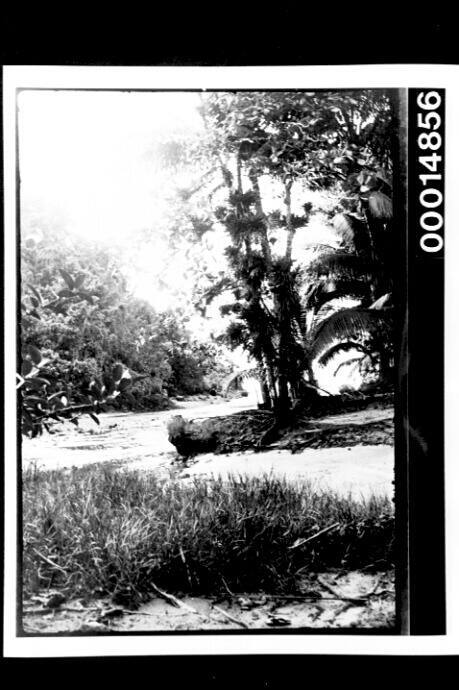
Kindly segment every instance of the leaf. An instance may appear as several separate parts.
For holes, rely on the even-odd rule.
[[[389,302],[390,302],[391,298],[391,293],[386,293],[374,302],[373,302],[369,308],[372,309],[379,310],[386,307]]]
[[[47,399],[42,397],[28,395],[24,397],[26,402],[30,402],[30,401],[34,403],[46,404],[47,403]]]
[[[375,192],[370,195],[368,199],[368,203],[369,209],[373,217],[383,220],[389,220],[393,217],[392,202],[388,196],[381,192]]]
[[[116,382],[120,381],[123,374],[124,368],[122,365],[118,364],[113,369],[112,373],[113,377]]]
[[[41,362],[42,358],[41,352],[36,347],[32,345],[28,345],[26,349],[27,352],[31,358],[34,364],[38,365]]]
[[[89,413],[89,415],[97,425],[100,425],[100,422],[98,418],[95,414],[91,413]]]
[[[22,374],[23,376],[27,376],[31,372],[33,368],[32,363],[28,360],[24,360],[22,364],[22,369],[21,367]]]
[[[70,297],[74,296],[74,293],[69,289],[66,288],[59,291],[58,294],[59,297]]]
[[[26,387],[30,388],[34,388],[37,389],[50,384],[50,383],[47,379],[39,377],[34,377],[30,379],[28,379],[25,383]]]
[[[28,285],[28,286],[32,291],[39,302],[40,304],[42,303],[42,299],[41,295],[38,291],[33,285],[29,284]]]
[[[80,274],[75,278],[74,283],[74,289],[76,289],[80,288],[82,284],[83,284],[85,279],[85,275],[84,274]]]
[[[39,300],[35,297],[31,296],[33,297],[30,297],[30,300],[33,306],[33,307],[37,308],[39,305]]]
[[[53,305],[49,305],[49,307],[48,308],[56,314],[62,313],[60,314],[66,315],[67,313],[67,308],[65,302],[58,302],[57,304]]]
[[[105,384],[106,390],[106,394],[109,396],[113,394],[113,393],[116,389],[116,382],[111,379],[107,377],[106,376]]]
[[[374,274],[379,270],[381,270],[377,263],[357,254],[341,250],[326,253],[314,260],[308,268],[308,274],[317,279],[324,278],[338,280],[357,280],[362,281],[374,278]]]
[[[343,352],[348,352],[354,350],[356,350],[364,354],[368,354],[368,350],[359,343],[350,340],[345,342],[339,343],[326,350],[323,354],[319,357],[318,362],[321,366],[326,366],[332,360],[334,356]],[[360,361],[361,357],[358,358]]]
[[[368,244],[368,230],[364,222],[351,214],[341,213],[334,216],[332,223],[334,228],[339,235],[344,245],[352,248],[361,249],[365,248]]]
[[[118,385],[118,390],[121,392],[125,391],[131,384],[131,379],[125,378],[123,378]]]
[[[312,334],[310,349],[310,356],[315,357],[337,342],[345,342],[366,335],[387,334],[387,338],[391,336],[392,317],[389,310],[372,310],[359,307],[341,310],[334,313],[319,324]]]
[[[304,307],[314,309],[317,315],[323,307],[333,300],[345,297],[362,300],[367,299],[370,293],[370,284],[361,280],[343,278],[335,280],[324,280],[315,286],[306,297],[306,303]]]
[[[64,395],[65,391],[59,391],[53,394],[48,398],[48,402],[56,398],[59,398]]]
[[[74,281],[68,272],[62,269],[59,269],[59,271],[68,286],[70,290],[73,290],[74,286]]]
[[[22,433],[26,436],[31,435],[33,431],[33,423],[30,421],[22,419]]]
[[[87,300],[90,304],[93,304],[94,302],[93,298],[98,296],[90,293],[86,291],[81,290],[76,294],[83,299]]]
[[[335,377],[341,369],[345,367],[349,367],[348,371],[356,369],[356,367],[361,365],[365,358],[370,355],[363,353],[361,356],[352,358],[345,360],[338,365],[334,371],[333,374]]]

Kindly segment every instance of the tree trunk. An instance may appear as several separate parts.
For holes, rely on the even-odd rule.
[[[283,374],[280,374],[278,380],[279,389],[279,393],[278,398],[276,402],[276,410],[275,408],[276,419],[282,422],[287,421],[289,417],[291,406],[290,396],[289,394],[287,377]]]
[[[295,228],[293,227],[291,213],[291,196],[292,180],[286,183],[285,189],[286,191],[285,195],[286,215],[287,241],[285,257],[289,262],[291,261],[292,253],[293,240],[295,232]]]
[[[308,357],[308,360],[306,366],[306,371],[308,375],[308,382],[317,387],[318,385],[317,380],[314,373],[311,362]]]
[[[263,209],[259,184],[257,174],[250,170],[248,174],[255,196],[255,203],[257,214],[265,220],[264,227],[260,234],[261,234],[261,242],[263,257],[268,267],[271,266],[272,260],[271,250],[268,238],[266,218]]]

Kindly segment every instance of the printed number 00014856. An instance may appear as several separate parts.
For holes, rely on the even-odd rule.
[[[443,205],[443,192],[437,187],[442,187],[443,179],[440,165],[443,161],[443,157],[437,152],[442,151],[443,143],[443,138],[439,130],[442,124],[441,114],[437,111],[441,103],[441,95],[436,91],[420,92],[417,98],[417,105],[421,111],[417,113],[417,127],[426,130],[420,133],[417,138],[417,146],[420,152],[427,152],[418,156],[418,164],[430,172],[419,175],[419,179],[424,188],[420,191],[419,198],[421,213],[419,221],[420,227],[423,232],[420,239],[420,246],[425,252],[432,253],[440,251],[443,247],[444,241],[442,235],[438,233],[443,227],[444,223],[443,214],[437,209]]]

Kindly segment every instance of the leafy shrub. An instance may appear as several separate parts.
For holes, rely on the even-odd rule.
[[[66,235],[64,247],[57,229],[48,229],[39,233],[25,234],[22,250],[22,286],[21,319],[22,371],[18,378],[24,421],[23,430],[26,435],[36,435],[58,420],[71,419],[75,424],[80,413],[103,411],[104,403],[131,409],[161,409],[168,405],[167,393],[193,393],[208,390],[207,376],[218,380],[221,352],[193,341],[185,326],[186,319],[181,312],[157,313],[151,305],[130,295],[122,274],[120,259],[112,249],[104,248]],[[111,371],[120,364],[125,372],[122,392],[116,386],[109,395]]]

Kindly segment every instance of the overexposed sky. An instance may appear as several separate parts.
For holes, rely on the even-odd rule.
[[[166,140],[178,131],[197,132],[203,125],[195,107],[200,103],[197,93],[147,93],[88,91],[29,91],[20,93],[19,102],[21,189],[23,203],[39,203],[43,208],[62,213],[72,231],[87,237],[103,239],[125,237],[135,230],[152,227],[161,214],[164,194],[164,177],[154,153],[155,143]]]

